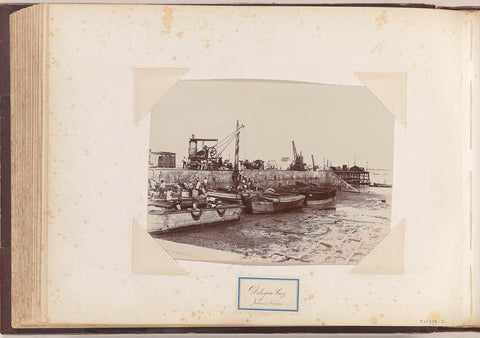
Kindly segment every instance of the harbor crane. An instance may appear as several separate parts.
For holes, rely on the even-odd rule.
[[[315,163],[314,156],[313,154],[311,155],[312,161],[312,167],[315,172],[318,168],[318,167]]]
[[[238,147],[238,139],[240,131],[245,125],[239,125],[237,120],[236,129],[231,133],[221,140],[210,138],[196,138],[194,134],[189,140],[188,161],[187,168],[193,170],[217,170],[223,166],[230,168],[231,164],[227,161],[224,162],[222,158],[222,154],[229,145],[236,139],[236,147]],[[238,161],[238,155],[236,152],[236,158]],[[199,147],[199,142],[201,142],[201,146]]]
[[[293,157],[293,161],[289,167],[289,170],[298,171],[305,171],[306,169],[306,165],[303,161],[303,157],[302,152],[298,153],[296,149],[296,147],[294,142],[292,139]]]

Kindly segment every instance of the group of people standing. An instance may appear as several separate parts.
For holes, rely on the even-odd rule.
[[[171,200],[175,198],[188,197],[198,198],[206,195],[209,185],[208,178],[204,177],[202,180],[196,177],[187,182],[183,182],[174,184],[169,184],[168,188],[164,179],[149,179],[149,196],[155,198],[162,199]]]
[[[255,181],[253,178],[247,177],[241,174],[240,175],[240,180],[238,184],[237,190],[240,191],[254,190],[258,190],[260,189],[260,185],[259,182],[255,182]]]
[[[210,187],[209,179],[206,175],[203,179],[196,177],[191,178],[189,181],[176,183],[167,185],[165,179],[149,179],[149,197],[154,198],[170,200],[183,197],[185,198],[190,197],[198,198],[206,195],[207,192]],[[260,190],[260,183],[251,178],[244,175],[240,174],[236,189],[239,191],[256,190]]]

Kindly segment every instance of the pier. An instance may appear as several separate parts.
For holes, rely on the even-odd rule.
[[[357,166],[353,166],[349,168],[345,165],[342,167],[331,167],[331,169],[337,176],[339,178],[343,180],[349,184],[357,187],[361,185],[370,185],[370,177],[369,172],[362,168]]]

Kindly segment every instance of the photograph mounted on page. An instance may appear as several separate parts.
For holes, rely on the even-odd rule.
[[[156,104],[151,113],[150,134],[147,229],[154,238],[238,254],[249,262],[301,264],[358,264],[384,237],[391,229],[391,204],[393,173],[393,141],[394,117],[366,87],[325,85],[297,82],[254,80],[181,80]]]

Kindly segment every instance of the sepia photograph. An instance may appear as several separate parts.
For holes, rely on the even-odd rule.
[[[151,111],[148,189],[148,232],[155,238],[234,253],[249,262],[260,263],[312,264],[358,264],[390,231],[393,173],[394,117],[366,87],[330,85],[299,82],[256,80],[180,80]]]

